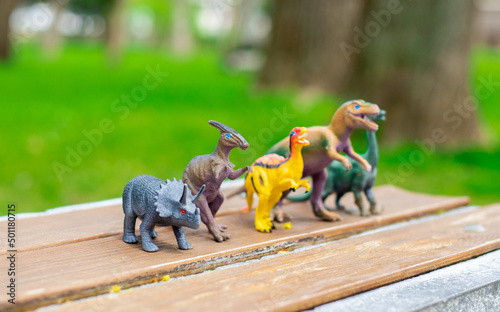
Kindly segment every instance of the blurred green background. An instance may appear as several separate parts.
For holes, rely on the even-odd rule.
[[[131,178],[144,173],[164,178],[181,177],[185,166],[195,155],[211,153],[217,142],[219,131],[208,125],[208,120],[213,119],[227,124],[241,133],[250,143],[250,150],[233,150],[230,159],[238,168],[249,164],[289,132],[293,126],[327,125],[338,106],[352,94],[294,82],[275,87],[261,78],[266,66],[266,56],[273,42],[272,20],[280,6],[266,1],[255,1],[249,12],[259,12],[252,18],[242,18],[242,2],[233,1],[191,2],[186,6],[174,1],[74,1],[55,3],[61,6],[60,13],[51,1],[28,1],[18,3],[10,13],[10,47],[0,66],[0,99],[3,111],[0,115],[0,173],[0,194],[6,203],[15,202],[19,212],[40,211],[59,206],[101,200],[120,196],[124,186]],[[381,123],[381,152],[377,185],[391,183],[409,190],[433,194],[470,195],[473,204],[486,204],[500,201],[500,189],[495,177],[500,177],[500,122],[500,90],[494,89],[486,99],[478,99],[479,107],[474,113],[482,139],[437,144],[435,150],[418,163],[412,163],[412,154],[423,149],[414,141],[425,137],[392,138],[385,132],[398,130]],[[464,56],[468,87],[473,91],[485,76],[500,82],[500,51],[493,43],[485,41],[472,43]],[[93,26],[71,27],[61,22],[56,30],[49,25],[30,32],[16,26],[28,9],[35,10],[37,5],[52,6],[53,18],[70,19],[70,13],[84,20],[94,16]],[[256,40],[244,40],[235,28],[239,17],[255,28],[254,22],[263,27],[263,35],[255,35]],[[99,17],[111,24],[114,14],[121,17],[118,29],[123,29],[120,40],[112,37],[109,30],[98,34]],[[166,74],[150,91],[141,87],[152,69]],[[357,130],[353,136],[354,148],[363,153],[366,147],[363,131]],[[386,109],[388,123],[395,103],[384,103],[360,95]],[[268,132],[271,118],[277,118],[283,126]],[[98,130],[102,122],[109,122],[110,132]],[[125,103],[123,96],[132,97],[131,106]],[[94,133],[94,143],[84,133]],[[408,122],[417,117],[408,113]],[[178,14],[182,14],[179,27]]]

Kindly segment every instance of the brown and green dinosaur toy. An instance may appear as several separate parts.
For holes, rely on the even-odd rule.
[[[321,195],[327,179],[327,173],[326,168],[332,161],[336,160],[342,163],[346,170],[350,170],[353,166],[346,156],[339,154],[342,152],[359,162],[365,170],[370,171],[372,168],[368,161],[355,152],[350,141],[350,135],[354,129],[363,129],[371,131],[378,131],[378,125],[367,117],[379,115],[380,109],[376,104],[368,103],[362,100],[352,100],[342,104],[335,113],[329,126],[321,126],[309,127],[308,139],[311,145],[305,146],[302,150],[302,154],[304,162],[304,167],[302,177],[312,176],[313,187],[310,201],[315,215],[323,220],[332,221],[340,220],[339,215],[326,209],[323,204]],[[270,149],[267,153],[275,153],[279,155],[285,156],[290,152],[288,144],[288,138],[284,138]],[[281,209],[281,199],[277,207],[273,210],[272,217],[278,221],[282,221],[288,217]],[[282,199],[283,199],[289,192],[284,192]]]

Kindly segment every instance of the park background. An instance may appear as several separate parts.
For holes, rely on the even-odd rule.
[[[379,123],[380,162],[377,185],[389,183],[409,190],[433,194],[470,195],[473,205],[499,201],[500,151],[500,1],[446,0],[431,1],[361,0],[343,1],[305,0],[191,0],[1,0],[0,5],[0,140],[0,194],[6,204],[14,202],[18,212],[41,211],[54,207],[120,197],[125,184],[136,175],[149,174],[165,179],[180,176],[191,157],[212,152],[220,133],[207,122],[212,119],[225,123],[241,133],[251,145],[247,151],[234,149],[229,158],[238,168],[248,165],[296,126],[327,125],[339,104],[360,97],[387,110],[387,121]],[[361,153],[367,148],[363,130],[356,130],[352,137],[355,150]]]

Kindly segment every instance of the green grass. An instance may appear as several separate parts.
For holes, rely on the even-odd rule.
[[[272,143],[287,134],[293,126],[303,123],[322,124],[328,122],[335,108],[330,99],[319,99],[305,112],[292,101],[294,93],[290,91],[275,93],[255,92],[252,87],[253,77],[247,73],[234,74],[225,72],[216,59],[216,54],[200,53],[186,61],[153,51],[129,51],[118,68],[109,68],[102,47],[95,45],[70,45],[56,62],[42,60],[35,48],[25,48],[12,63],[0,67],[0,83],[2,94],[3,112],[0,116],[0,136],[5,148],[0,151],[2,177],[0,193],[5,200],[16,202],[20,211],[39,211],[56,206],[93,201],[120,196],[126,182],[137,175],[145,173],[165,178],[181,177],[184,168],[191,158],[197,155],[210,153],[217,143],[219,131],[208,124],[208,120],[213,119],[227,124],[241,133],[252,145],[248,151],[234,150],[229,159],[239,167],[245,166],[267,150]],[[91,153],[81,159],[81,163],[62,175],[61,182],[53,169],[53,161],[66,165],[67,148],[76,149],[86,138],[82,132],[98,128],[102,119],[110,119],[115,130],[104,135],[101,144],[92,147]],[[122,113],[112,109],[111,104],[123,94],[130,95],[134,88],[141,85],[149,67],[168,72],[168,76],[154,89],[147,93],[147,97],[122,120]],[[261,129],[271,127],[270,120],[274,116],[273,109],[293,115],[269,138]]]
[[[340,101],[334,98],[319,97],[304,105],[295,91],[264,92],[255,90],[253,74],[228,72],[221,66],[215,53],[208,51],[201,52],[188,59],[179,59],[161,52],[148,50],[129,50],[118,67],[109,66],[101,45],[73,44],[67,46],[58,61],[49,61],[42,58],[36,47],[25,46],[11,62],[0,66],[0,87],[3,112],[0,116],[0,140],[4,143],[0,153],[0,194],[6,203],[15,202],[20,212],[39,211],[58,206],[99,200],[120,196],[126,182],[137,175],[145,173],[164,178],[181,177],[185,165],[196,155],[210,153],[214,148],[218,138],[218,130],[208,125],[208,120],[213,119],[223,122],[237,130],[249,141],[251,147],[248,151],[234,150],[230,158],[237,168],[247,165],[264,152],[276,141],[286,135],[293,126],[327,124]],[[440,150],[426,157],[422,164],[415,165],[410,176],[400,176],[400,166],[417,149],[412,144],[382,148],[378,185],[389,182],[411,190],[437,194],[470,195],[475,203],[483,204],[500,200],[499,188],[492,178],[500,176],[500,149],[497,144],[488,147],[447,150]],[[122,113],[112,109],[112,103],[124,94],[129,96],[136,86],[142,85],[148,66],[168,72],[168,76],[121,120]],[[87,139],[81,131],[97,129],[104,118],[110,121],[114,131],[104,134],[101,142],[93,147],[76,167],[66,164],[67,148],[75,149]],[[477,77],[493,74],[500,82],[500,53],[488,50],[478,50],[473,57],[473,81],[477,84]],[[495,92],[481,103],[481,116],[492,137],[499,138],[500,124],[496,122],[500,113],[500,92]],[[271,130],[276,114],[272,109],[293,114],[279,129]],[[54,161],[67,166],[72,170],[63,174],[61,182],[53,169]],[[364,151],[364,142],[356,140],[357,151]],[[400,179],[393,179],[389,173],[399,174]]]

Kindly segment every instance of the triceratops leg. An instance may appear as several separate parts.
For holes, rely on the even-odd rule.
[[[176,238],[178,245],[179,249],[186,250],[194,248],[192,246],[187,240],[183,230],[182,227],[172,226],[173,228],[174,234]]]
[[[152,252],[158,251],[159,249],[152,241],[151,233],[154,229],[155,221],[153,216],[146,215],[143,221],[140,226],[140,230],[142,242],[142,246],[145,251]]]
[[[132,213],[132,215],[125,215],[124,222],[124,228],[123,241],[130,244],[136,243],[138,242],[138,238],[135,234],[135,225],[137,217],[136,215]]]
[[[153,228],[150,233],[150,234],[153,239],[157,237],[157,233],[154,228]]]

